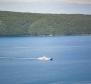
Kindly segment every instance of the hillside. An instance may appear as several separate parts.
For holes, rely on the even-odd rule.
[[[12,12],[4,11],[0,11],[0,35],[50,35],[48,34],[57,35],[68,35],[83,34],[91,34],[91,15],[74,14],[46,14],[26,13]]]

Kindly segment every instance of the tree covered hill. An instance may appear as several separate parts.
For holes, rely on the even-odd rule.
[[[74,14],[47,14],[31,13],[26,13],[14,12],[4,11],[0,11],[0,35],[51,35],[49,34],[56,35],[68,35],[83,34],[91,34],[91,15]]]

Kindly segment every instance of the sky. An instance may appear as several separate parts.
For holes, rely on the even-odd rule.
[[[60,14],[60,13],[75,14],[90,14],[91,16],[91,0],[0,0],[0,10],[3,11],[10,11],[25,12],[40,13],[55,13]]]

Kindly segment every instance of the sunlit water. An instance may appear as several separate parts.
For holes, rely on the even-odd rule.
[[[0,37],[0,84],[91,84],[91,36],[61,36],[59,37]],[[34,59],[32,58],[37,58],[45,55],[53,58],[55,59],[52,61],[42,61]]]

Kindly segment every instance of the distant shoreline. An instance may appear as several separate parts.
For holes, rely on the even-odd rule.
[[[82,35],[80,36],[85,35],[91,35],[91,15],[75,14],[44,14],[30,13],[26,13],[12,12],[4,11],[0,11],[0,36],[73,36]]]
[[[0,35],[0,37],[49,37],[62,36],[91,36],[91,34],[74,34],[72,35]]]

